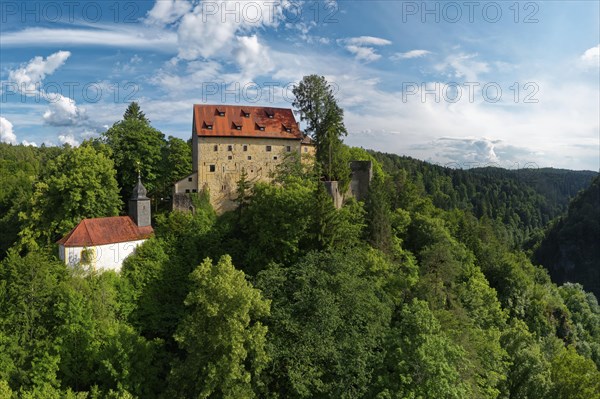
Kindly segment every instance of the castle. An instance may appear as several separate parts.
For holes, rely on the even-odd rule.
[[[218,214],[234,209],[237,185],[243,170],[247,175],[247,179],[251,182],[263,181],[270,182],[277,166],[282,163],[288,154],[296,153],[302,158],[306,159],[314,156],[315,147],[310,138],[302,134],[291,109],[263,107],[220,105],[194,105],[192,123],[193,173],[174,184],[173,209],[189,210],[192,205],[187,194],[208,190],[210,194],[210,202]]]
[[[190,194],[207,190],[213,207],[218,214],[235,209],[237,184],[244,171],[249,182],[270,182],[277,167],[292,153],[298,154],[303,162],[312,162],[317,148],[310,138],[302,133],[291,109],[263,107],[220,105],[194,105],[192,123],[193,173],[174,184],[172,209],[185,211],[194,210]],[[336,207],[341,207],[344,199],[351,197],[361,200],[365,198],[372,176],[372,165],[370,161],[351,161],[350,166],[352,173],[350,185],[346,192],[339,192],[337,181],[323,182]]]

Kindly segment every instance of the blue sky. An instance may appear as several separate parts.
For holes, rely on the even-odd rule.
[[[0,140],[5,142],[46,145],[75,144],[95,136],[120,119],[129,101],[138,101],[153,125],[166,134],[189,139],[193,103],[245,103],[257,105],[291,107],[291,86],[307,74],[323,74],[332,84],[345,114],[348,144],[411,156],[444,165],[467,167],[493,164],[511,168],[544,166],[597,170],[600,166],[599,1],[502,2],[478,1],[254,1],[156,1],[45,2],[0,0]]]

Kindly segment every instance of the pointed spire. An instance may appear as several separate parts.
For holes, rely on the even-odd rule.
[[[138,170],[138,180],[136,185],[134,186],[131,198],[133,200],[144,200],[148,199],[147,194],[147,190],[142,183],[141,178],[141,176]]]

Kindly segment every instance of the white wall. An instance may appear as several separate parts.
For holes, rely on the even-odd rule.
[[[113,270],[119,272],[122,266],[123,260],[134,252],[137,247],[146,240],[139,240],[127,242],[88,247],[86,248],[93,251],[91,266],[94,270]],[[69,266],[75,266],[81,261],[81,254],[85,247],[66,247],[59,245],[59,257]]]

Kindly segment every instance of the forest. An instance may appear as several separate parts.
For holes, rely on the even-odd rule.
[[[31,147],[0,144],[0,398],[14,399],[179,398],[239,398],[510,399],[600,399],[600,307],[588,280],[598,277],[598,243],[590,253],[580,241],[598,236],[598,174],[550,169],[505,170],[500,168],[450,169],[409,158],[345,146],[343,114],[324,78],[309,75],[295,89],[296,107],[318,147],[314,165],[290,157],[277,171],[272,183],[254,183],[239,179],[236,211],[216,215],[205,193],[193,194],[196,212],[169,211],[170,184],[191,172],[191,144],[157,131],[135,102],[129,106],[123,117],[98,138],[86,141],[78,147]],[[125,260],[121,273],[92,271],[85,263],[70,269],[58,260],[55,242],[83,218],[125,214],[125,205],[139,168],[152,199],[154,235]],[[347,184],[347,160],[372,160],[375,172],[365,201],[348,200],[337,210],[321,182],[324,178]],[[578,262],[580,275],[559,275],[560,266],[549,262],[558,244],[567,246],[564,262]]]

